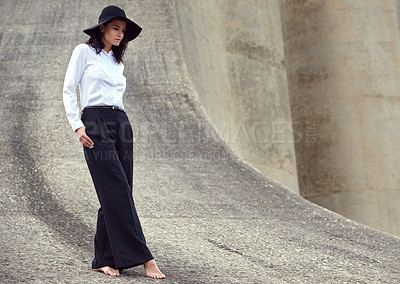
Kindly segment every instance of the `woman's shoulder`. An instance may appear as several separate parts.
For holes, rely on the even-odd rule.
[[[79,58],[84,57],[86,57],[87,53],[87,47],[84,46],[87,44],[79,44],[75,46],[72,52],[72,56],[74,57],[74,56]]]
[[[92,56],[96,54],[95,50],[89,45],[85,43],[81,43],[77,45],[76,45],[72,53],[73,56],[83,59],[84,57],[87,61],[88,58],[92,58]]]
[[[84,53],[91,49],[91,48],[88,44],[84,43],[79,43],[81,44],[76,45],[74,49],[74,52]]]
[[[86,55],[91,53],[96,54],[96,50],[93,47],[86,43],[81,43],[77,45],[76,45],[73,52],[80,53],[86,54]]]

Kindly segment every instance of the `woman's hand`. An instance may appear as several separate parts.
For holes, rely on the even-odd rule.
[[[89,147],[91,150],[94,146],[94,145],[93,141],[86,135],[85,127],[83,126],[79,128],[75,131],[77,133],[78,137],[79,140],[84,147]]]

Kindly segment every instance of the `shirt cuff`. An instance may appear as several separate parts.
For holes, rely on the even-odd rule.
[[[83,122],[80,120],[72,123],[71,122],[71,126],[74,132],[81,127],[84,126]]]

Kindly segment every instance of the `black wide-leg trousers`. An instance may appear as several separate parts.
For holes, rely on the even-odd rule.
[[[96,232],[94,243],[95,247],[92,268],[97,268],[108,266],[118,269],[128,268],[142,264],[147,261],[153,259],[152,255],[146,244],[139,219],[136,211],[132,194],[133,172],[133,132],[126,113],[120,110],[108,108],[84,108],[81,118],[86,128],[86,133],[93,141],[95,146],[91,149],[84,146],[84,154],[96,191],[100,204],[98,212]]]

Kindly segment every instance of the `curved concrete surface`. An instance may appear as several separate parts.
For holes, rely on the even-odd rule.
[[[295,144],[299,178],[300,194],[309,200],[352,219],[381,230],[400,236],[400,190],[399,186],[400,158],[399,144],[400,136],[400,67],[399,45],[400,31],[398,27],[399,11],[396,7],[396,1],[387,0],[379,1],[303,1],[284,0],[282,4],[282,19],[287,69],[293,120],[309,122],[302,124],[294,124],[295,132],[306,132],[309,124],[319,136],[315,144],[304,141]]]
[[[202,104],[216,129],[223,139],[244,161],[249,163],[269,177],[279,182],[295,192],[299,191],[298,186],[289,99],[287,86],[286,71],[283,65],[284,52],[279,12],[279,1],[254,1],[208,0],[196,1],[176,0],[176,10],[183,53],[190,81],[199,97]]]
[[[129,48],[125,61],[128,84],[125,103],[136,133],[134,190],[136,203],[149,246],[167,277],[162,283],[339,283],[352,282],[399,283],[400,239],[353,222],[307,201],[243,163],[213,129],[194,92],[184,65],[174,1],[115,1],[116,5],[124,7],[129,15],[144,27],[143,33]],[[141,267],[127,270],[116,280],[90,270],[96,214],[98,203],[79,143],[66,121],[61,98],[63,76],[73,47],[86,39],[81,30],[94,22],[106,1],[10,1],[3,1],[0,14],[1,38],[1,131],[0,198],[1,283],[124,283],[154,283],[155,280],[145,278]]]

